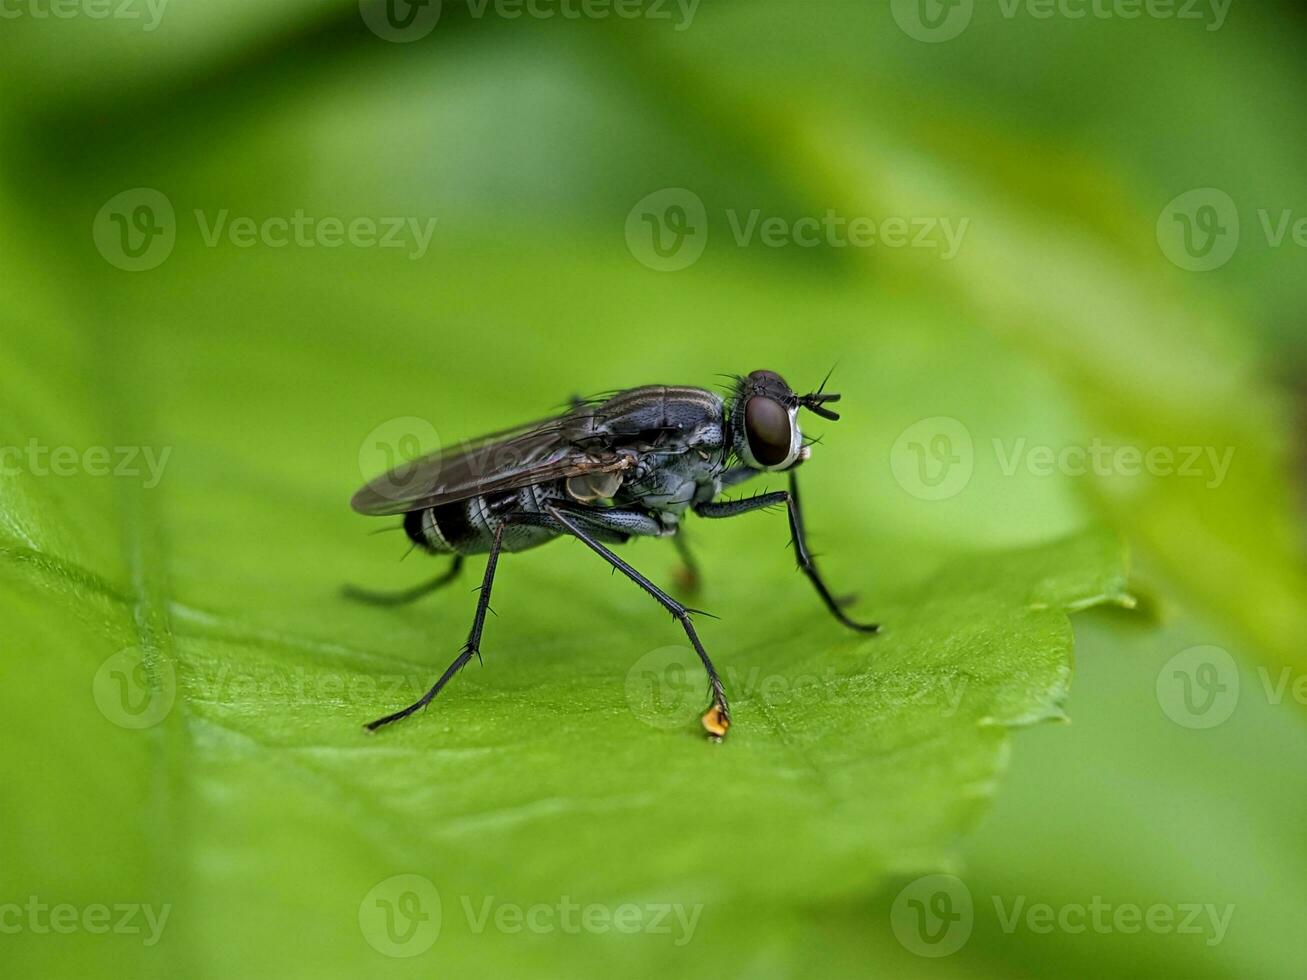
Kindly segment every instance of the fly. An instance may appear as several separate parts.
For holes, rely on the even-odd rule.
[[[684,386],[646,386],[624,390],[598,400],[575,401],[569,412],[475,440],[454,451],[436,453],[400,466],[367,484],[351,500],[361,514],[402,516],[407,536],[425,552],[452,555],[450,567],[433,581],[401,593],[379,594],[351,590],[354,597],[389,606],[418,599],[455,579],[467,555],[488,554],[471,630],[459,654],[430,689],[416,702],[366,725],[371,731],[400,720],[427,706],[471,657],[480,657],[481,636],[500,554],[531,548],[559,537],[574,537],[636,584],[677,619],[706,669],[710,700],[701,722],[709,737],[720,741],[732,724],[725,688],[695,629],[689,610],[609,548],[637,537],[672,538],[694,584],[694,562],[679,533],[682,518],[688,510],[701,518],[722,519],[776,506],[786,507],[796,560],[829,611],[844,627],[873,634],[879,627],[850,619],[821,577],[808,550],[794,469],[811,456],[797,420],[801,407],[831,421],[840,416],[825,406],[841,397],[823,390],[798,396],[777,372],[757,371],[736,380],[727,398],[707,389]],[[788,473],[789,489],[735,500],[719,500],[720,494],[766,471]]]

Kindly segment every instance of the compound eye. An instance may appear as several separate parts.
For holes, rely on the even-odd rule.
[[[789,414],[785,407],[771,398],[756,396],[749,399],[745,407],[745,432],[750,451],[757,462],[766,467],[777,466],[785,462],[790,454],[792,443],[791,424]]]

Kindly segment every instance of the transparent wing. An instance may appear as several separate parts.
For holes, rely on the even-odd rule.
[[[631,457],[598,445],[587,449],[576,444],[578,415],[570,414],[493,435],[481,437],[452,450],[438,452],[401,465],[365,485],[352,497],[351,506],[359,513],[376,516],[401,514],[482,494],[500,492],[581,474],[612,472],[631,466]]]

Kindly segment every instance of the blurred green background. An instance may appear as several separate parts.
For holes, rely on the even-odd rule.
[[[252,3],[23,1],[0,7],[0,449],[0,726],[0,962],[9,976],[410,976],[1297,977],[1304,961],[1307,656],[1303,537],[1305,253],[1304,12],[1293,2],[638,2]],[[833,364],[844,420],[809,426],[823,438],[802,473],[812,535],[830,579],[887,629],[873,641],[842,634],[793,571],[779,514],[688,528],[705,571],[703,634],[736,697],[736,729],[716,748],[694,736],[701,689],[674,623],[573,543],[504,560],[480,666],[470,667],[421,718],[372,738],[358,726],[420,692],[462,643],[481,566],[440,597],[394,612],[347,604],[340,584],[411,585],[441,568],[347,509],[349,494],[393,459],[546,413],[572,395],[649,382],[705,384],[764,366],[813,387]],[[643,541],[626,555],[659,582],[676,574],[671,547]],[[1074,464],[1093,445],[1136,450],[1084,474]],[[856,245],[836,219],[876,233]]]

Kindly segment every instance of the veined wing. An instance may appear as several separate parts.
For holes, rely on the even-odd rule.
[[[485,436],[452,450],[431,454],[401,465],[368,483],[353,496],[351,506],[359,513],[378,516],[395,515],[472,497],[585,474],[615,472],[634,464],[632,456],[596,446],[592,451],[579,447],[569,436],[578,417],[566,415],[540,422],[524,431],[510,430],[501,438]]]

